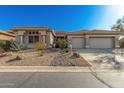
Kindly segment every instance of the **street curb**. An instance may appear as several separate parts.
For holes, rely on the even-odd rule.
[[[0,66],[0,72],[91,72],[89,68],[90,67],[80,67],[76,66],[72,67],[68,67],[54,66]],[[102,74],[102,72],[106,73],[113,72],[119,72],[116,70],[108,70],[104,68],[100,69],[94,69],[96,70],[92,69],[94,72],[101,72]]]
[[[62,67],[56,66],[58,67],[48,66],[0,66],[0,72],[89,72],[91,71],[87,68],[89,67]]]

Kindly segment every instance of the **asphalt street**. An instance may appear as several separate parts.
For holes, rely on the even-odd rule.
[[[7,88],[7,87],[10,88],[103,88],[110,87],[105,84],[105,83],[98,79],[93,75],[89,72],[1,72],[0,75],[0,87]]]

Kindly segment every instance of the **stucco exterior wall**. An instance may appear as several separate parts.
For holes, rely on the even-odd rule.
[[[50,31],[50,44],[53,44],[54,40],[54,37],[52,33]]]
[[[0,30],[0,40],[15,40],[15,34],[14,33],[10,33],[6,31]]]
[[[16,40],[29,48],[33,48],[34,43],[33,45],[33,43],[29,43],[29,36],[31,36],[36,35],[34,34],[29,34],[30,31],[35,32],[36,31],[40,34],[36,34],[37,35],[39,36],[39,41],[43,41],[43,42],[47,43],[48,47],[51,43],[52,45],[54,41],[54,37],[51,31],[43,30],[35,30],[33,31],[34,30],[29,30],[29,32],[25,30],[20,30],[16,31]]]
[[[15,37],[6,35],[0,34],[0,40],[15,40]]]
[[[54,40],[54,36],[53,36],[52,32],[47,32],[46,41],[47,39],[47,45],[53,44]]]

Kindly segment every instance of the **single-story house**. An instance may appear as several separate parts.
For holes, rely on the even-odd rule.
[[[8,40],[6,41],[10,40],[8,41],[12,40],[15,40],[15,34],[7,32],[7,31],[0,30],[0,40],[6,40],[4,41]]]
[[[119,41],[118,39],[121,33],[116,31],[100,30],[81,30],[79,31],[72,32],[68,32],[64,33],[63,30],[61,33],[61,30],[59,35],[59,32],[57,32],[56,37],[59,38],[61,37],[62,39],[62,37],[65,38],[65,36],[69,44],[71,44],[73,48],[118,48],[119,46]],[[62,35],[60,34],[63,33]]]
[[[53,44],[55,35],[55,32],[53,31],[54,30],[46,27],[15,27],[11,29],[13,30],[11,31],[15,32],[16,36],[16,40],[27,47],[28,48],[33,48],[33,44],[38,41],[42,41],[46,43],[47,43],[47,45]]]
[[[71,44],[73,48],[117,48],[119,47],[119,43],[118,39],[121,33],[116,31],[100,30],[83,30],[72,32],[60,31],[54,32],[54,30],[47,27],[16,27],[11,29],[13,30],[11,31],[15,32],[16,36],[16,40],[22,44],[23,44],[29,48],[33,48],[33,43],[37,42],[38,41],[42,41],[47,43],[47,45],[50,45],[54,43],[54,41],[58,40],[59,39],[65,39],[67,40],[69,44]]]

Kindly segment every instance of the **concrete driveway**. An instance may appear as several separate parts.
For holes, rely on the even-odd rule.
[[[121,69],[119,69],[124,71],[124,55],[123,55],[116,51],[122,51],[122,49],[80,49],[78,50],[80,54],[80,55],[92,65],[92,68],[96,69],[100,69],[105,68],[103,69],[113,70],[114,69],[112,65],[114,65],[110,62],[114,61],[113,62],[115,61],[120,63],[121,65]],[[112,58],[114,60],[108,60],[110,61],[106,62],[107,59],[111,58],[110,59]],[[100,62],[101,59],[102,62]],[[108,58],[105,58],[106,57]]]
[[[92,68],[96,69],[107,68],[111,70],[112,69],[112,65],[105,62],[102,63],[102,61],[101,64],[99,64],[100,62],[96,62],[100,59],[98,58],[101,58],[101,60],[103,59],[100,57],[108,56],[113,56],[113,51],[112,53],[113,49],[80,49],[78,50],[80,54],[80,55],[92,65]]]
[[[96,57],[100,56],[101,55],[111,55],[113,50],[114,49],[80,49],[78,50],[81,56],[82,56],[87,60],[91,62],[96,59]]]

